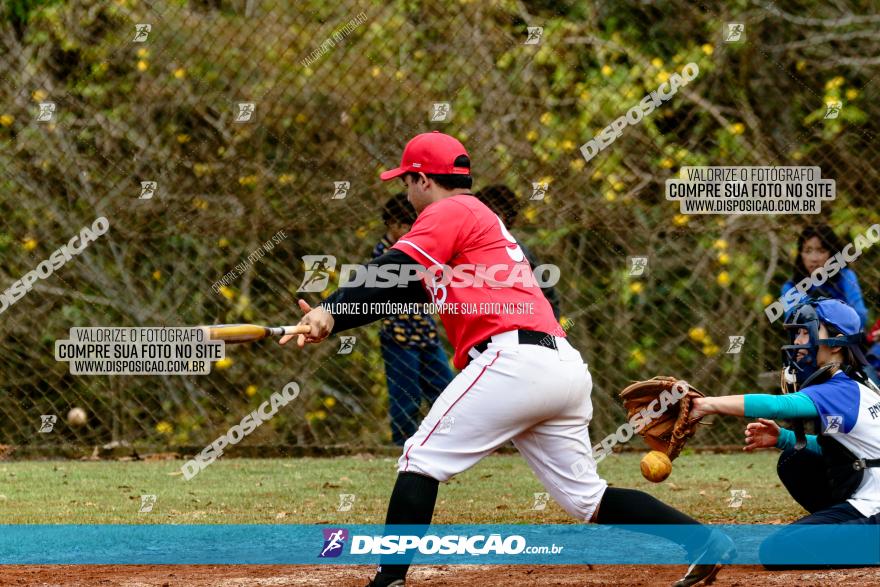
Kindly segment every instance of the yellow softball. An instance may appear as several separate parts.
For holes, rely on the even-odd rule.
[[[652,451],[643,457],[640,463],[641,473],[647,480],[657,483],[664,481],[670,475],[672,468],[672,463],[665,453],[658,451]]]

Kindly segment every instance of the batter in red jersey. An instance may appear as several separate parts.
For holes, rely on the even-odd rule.
[[[511,440],[549,493],[568,512],[580,521],[610,524],[689,524],[694,528],[682,543],[694,563],[676,585],[682,587],[712,580],[720,567],[717,563],[731,557],[734,549],[728,538],[641,491],[610,487],[597,473],[587,426],[592,418],[591,375],[579,352],[568,343],[515,240],[511,237],[499,218],[471,194],[470,158],[461,142],[436,131],[418,135],[407,144],[399,167],[381,174],[383,180],[402,178],[409,198],[419,215],[412,228],[387,253],[370,262],[401,276],[413,263],[428,271],[424,282],[410,281],[406,287],[383,287],[369,284],[340,288],[314,309],[301,299],[298,304],[306,313],[300,323],[311,326],[309,335],[299,335],[297,344],[316,343],[333,334],[383,318],[379,315],[330,313],[327,308],[375,307],[384,302],[433,302],[445,307],[440,316],[455,350],[454,364],[461,370],[439,397],[415,434],[406,441],[386,518],[386,526],[431,524],[439,483],[461,473]],[[408,565],[382,563],[370,587],[404,586]],[[474,279],[463,285],[439,276],[437,267],[467,268]]]
[[[433,302],[441,307],[440,316],[450,341],[456,349],[454,365],[461,370],[468,362],[468,350],[495,334],[519,329],[539,331],[564,337],[564,332],[559,326],[519,246],[498,217],[472,195],[459,194],[431,203],[421,211],[411,230],[392,247],[404,253],[430,271],[433,279],[427,286]],[[456,280],[444,267],[453,268],[468,267],[462,273],[471,279]],[[475,286],[463,287],[468,281]],[[472,314],[480,314],[479,320]]]

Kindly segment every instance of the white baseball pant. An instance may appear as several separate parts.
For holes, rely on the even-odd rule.
[[[494,335],[486,350],[474,358],[453,380],[438,398],[415,434],[407,440],[398,463],[399,471],[415,472],[443,481],[469,468],[509,440],[513,442],[549,493],[564,509],[579,520],[590,521],[608,484],[598,476],[589,438],[588,425],[592,416],[591,375],[579,352],[563,338],[556,337],[557,349],[519,344],[516,331]]]

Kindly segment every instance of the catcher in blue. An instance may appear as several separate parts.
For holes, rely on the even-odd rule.
[[[790,333],[791,343],[782,347],[784,361],[783,380],[785,395],[752,394],[694,399],[690,415],[693,420],[709,414],[722,414],[758,418],[745,429],[746,451],[774,447],[782,450],[777,467],[779,478],[791,495],[809,514],[762,544],[762,560],[792,544],[805,548],[809,532],[804,532],[804,524],[880,524],[880,394],[875,373],[862,351],[863,336],[860,317],[852,307],[837,299],[810,300],[796,307],[785,327]],[[817,422],[818,435],[805,435],[803,423],[810,420]],[[792,430],[780,428],[775,418],[792,419],[795,423]]]

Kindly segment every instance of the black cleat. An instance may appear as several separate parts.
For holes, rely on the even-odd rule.
[[[700,584],[705,585],[709,585],[714,582],[715,578],[722,568],[722,564],[708,564],[702,565],[696,564],[692,564],[683,578],[674,583],[673,587],[687,587]]]
[[[709,539],[704,548],[689,567],[684,577],[675,583],[672,587],[688,587],[696,585],[711,585],[722,567],[722,562],[730,562],[736,555],[736,549],[732,541],[725,534],[713,529]]]
[[[390,577],[381,573],[377,573],[375,577],[368,583],[366,587],[405,587],[405,579]]]

